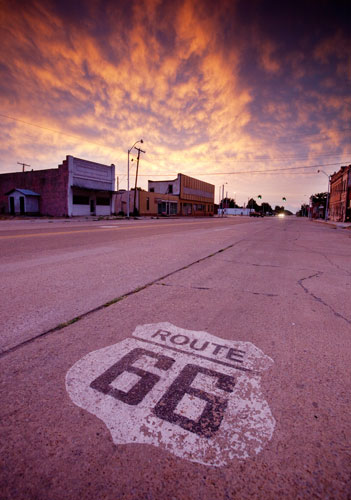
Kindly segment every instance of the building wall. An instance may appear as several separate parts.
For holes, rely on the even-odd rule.
[[[148,181],[148,190],[154,189],[155,193],[166,194],[170,191],[169,186],[172,186],[172,194],[178,196],[179,196],[179,204],[178,211],[180,215],[205,216],[209,216],[214,214],[214,206],[215,186],[211,184],[182,174],[178,174],[177,179],[169,181]]]
[[[249,216],[251,212],[254,212],[254,209],[246,208],[224,208],[223,210],[223,214],[226,215],[237,215],[244,216],[242,215]],[[222,215],[222,209],[218,209],[217,212],[220,215]]]
[[[68,216],[91,215],[110,215],[115,212],[115,206],[113,193],[115,189],[115,165],[105,165],[71,156],[67,156],[65,162],[67,165],[69,175],[67,196],[68,212]],[[80,195],[88,199],[88,203],[79,205],[81,204],[74,203],[74,195]],[[109,198],[109,205],[98,205],[99,198]]]
[[[104,165],[73,157],[68,155],[59,167],[54,169],[10,173],[6,174],[0,174],[0,213],[9,213],[9,206],[8,197],[4,194],[16,188],[29,189],[40,194],[39,209],[40,214],[54,216],[89,215],[93,213],[97,215],[110,215],[114,210],[115,166]],[[89,196],[89,204],[78,205],[73,203],[73,196],[76,191]],[[109,206],[97,205],[97,198],[109,196]],[[90,201],[94,202],[95,211],[91,213]]]
[[[68,214],[67,199],[68,173],[67,164],[63,163],[59,168],[53,169],[8,173],[4,174],[0,174],[0,213],[9,213],[9,207],[8,198],[5,194],[13,189],[20,188],[25,189],[29,189],[40,194],[39,210],[42,215],[65,216]]]
[[[177,203],[176,216],[179,212],[179,198],[174,195],[164,194],[153,192],[137,190],[136,202],[136,206],[141,216],[155,216],[160,215],[159,210],[159,203]],[[123,212],[127,216],[127,209],[128,191],[122,191],[116,193],[115,210],[117,214]],[[132,214],[134,210],[134,190],[129,192],[130,200],[130,214]],[[163,214],[167,216],[167,207]]]
[[[10,198],[14,199],[15,214],[21,214],[20,205],[20,198],[22,197],[24,200],[24,214],[35,214],[39,213],[39,197],[35,196],[31,196],[25,195],[15,190],[8,198],[8,212],[10,212]]]
[[[168,194],[162,194],[153,192],[145,191],[139,191],[139,200],[140,206],[139,211],[141,215],[148,216],[146,215],[154,216],[163,214],[164,215],[177,215],[179,212],[179,199],[177,196]],[[175,213],[171,213],[169,210],[169,203],[177,204],[176,205]],[[159,204],[162,204],[160,210],[159,209]]]
[[[180,198],[183,200],[215,204],[214,203],[215,186],[200,180],[187,176],[183,174],[179,174],[180,180]]]
[[[351,219],[351,166],[344,166],[330,178],[329,214],[329,219],[335,221],[344,222]]]
[[[155,193],[166,194],[173,194],[177,196],[181,195],[180,194],[180,178],[179,173],[177,177],[177,178],[173,180],[159,181],[155,181],[149,180],[148,183],[148,190],[150,193],[153,189]],[[169,187],[172,186],[171,188]]]
[[[115,212],[118,216],[122,211],[124,215],[127,215],[128,192],[123,190],[124,191],[119,191],[116,193],[115,200]],[[134,189],[133,191],[129,191],[129,208],[130,214],[132,214],[134,210]],[[139,203],[138,196],[136,198],[136,204],[137,208],[139,207]]]

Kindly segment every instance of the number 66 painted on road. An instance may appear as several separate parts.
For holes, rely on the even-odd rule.
[[[158,402],[153,410],[156,416],[167,421],[178,425],[187,430],[208,438],[212,436],[218,429],[222,421],[224,412],[227,406],[227,400],[191,386],[197,374],[201,373],[218,379],[216,386],[220,389],[229,393],[233,391],[235,381],[233,377],[193,364],[186,364],[167,391]],[[157,375],[132,365],[144,355],[158,359],[154,367],[167,371],[173,364],[175,360],[173,358],[140,348],[135,348],[91,383],[90,387],[130,405],[138,405],[161,378]],[[199,419],[195,421],[175,412],[176,407],[186,393],[206,401],[206,406]],[[140,376],[140,380],[127,392],[122,391],[109,385],[125,371]]]

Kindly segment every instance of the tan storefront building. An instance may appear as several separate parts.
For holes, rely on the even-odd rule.
[[[169,181],[148,181],[148,191],[151,193],[158,193],[164,195],[169,195],[171,194],[176,196],[179,204],[178,209],[178,215],[203,216],[210,216],[214,214],[214,204],[215,186],[211,184],[179,173],[176,179]]]
[[[176,215],[178,214],[179,200],[177,196],[167,194],[163,195],[158,193],[145,191],[137,189],[136,204],[137,213],[141,216],[160,216]],[[115,210],[117,214],[127,215],[127,205],[128,195],[127,191],[119,191],[116,195]],[[129,206],[130,214],[133,215],[134,211],[134,189],[129,192]]]

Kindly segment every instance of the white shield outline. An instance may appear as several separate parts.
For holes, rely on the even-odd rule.
[[[227,464],[234,459],[244,460],[260,452],[273,435],[275,420],[260,388],[261,372],[273,365],[273,360],[250,342],[232,341],[216,337],[206,332],[186,330],[165,322],[138,326],[131,337],[115,344],[89,353],[71,367],[66,376],[66,388],[70,397],[75,404],[100,418],[110,430],[113,441],[116,445],[132,443],[150,444],[168,451],[177,456],[201,464],[220,467]],[[210,437],[203,436],[156,416],[154,408],[187,364],[196,365],[235,378],[234,391],[227,395],[227,406],[218,430]],[[147,371],[159,376],[159,380],[137,405],[130,405],[90,387],[91,383],[134,349],[146,349],[158,355],[170,357],[174,360],[173,365],[165,370],[155,368],[156,359],[141,360],[142,363],[148,361]],[[192,341],[201,341],[203,346],[208,342],[213,352],[195,351],[188,348]],[[228,359],[229,348],[246,353],[240,362]],[[184,410],[194,400],[194,396],[189,396],[184,393]],[[168,339],[181,340],[190,339],[185,345],[173,344]],[[166,337],[156,333],[160,331],[168,333]],[[213,354],[219,344],[227,347],[217,348],[218,354]],[[209,394],[213,394],[213,384]]]

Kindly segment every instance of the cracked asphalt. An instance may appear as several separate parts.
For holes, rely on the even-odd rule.
[[[137,221],[138,228],[98,232],[97,226],[92,227],[90,245],[88,239],[89,232],[43,237],[38,252],[38,236],[0,240],[4,250],[2,262],[4,309],[1,364],[1,455],[0,496],[5,499],[120,498],[130,499],[321,498],[351,498],[351,422],[350,418],[351,370],[351,232],[292,218],[268,219],[256,221],[235,219],[215,220],[180,226],[178,221],[168,221],[163,230],[158,221],[149,229],[150,221]],[[205,332],[217,338],[218,345],[234,342],[251,343],[273,362],[259,377],[258,384],[268,410],[263,413],[260,425],[251,430],[258,442],[266,431],[261,447],[252,448],[247,458],[229,458],[219,467],[197,462],[197,451],[184,441],[186,458],[173,454],[172,445],[143,444],[137,439],[118,444],[94,406],[88,410],[72,400],[66,389],[65,378],[70,369],[83,359],[88,359],[90,369],[100,375],[106,348],[128,342],[137,327],[152,324],[169,324],[180,329],[174,341],[186,343],[186,331]],[[245,440],[238,421],[227,429],[228,436],[214,443],[229,457],[228,444],[235,433],[238,446]],[[138,419],[130,406],[130,419],[122,419],[116,427],[127,428],[137,437]],[[26,225],[3,235],[31,233]],[[257,405],[244,418],[254,418],[263,406]],[[52,297],[47,293],[56,277],[58,281]],[[74,389],[78,402],[86,389]],[[264,425],[273,423],[271,438]],[[158,346],[158,352],[169,357],[169,352]],[[182,362],[181,344],[175,350]],[[20,272],[15,270],[16,257],[20,264]],[[34,279],[33,291],[27,292]]]

